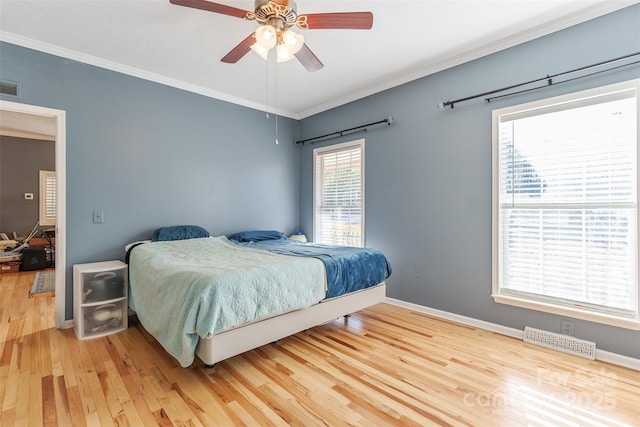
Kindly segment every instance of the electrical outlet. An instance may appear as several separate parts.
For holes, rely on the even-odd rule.
[[[100,210],[94,210],[93,213],[93,223],[98,224],[104,223],[104,211]]]
[[[573,321],[563,320],[561,322],[561,333],[565,335],[572,336],[574,336],[574,328],[575,324]]]
[[[416,266],[415,269],[415,275],[417,278],[421,278],[423,275],[423,268],[420,266]]]

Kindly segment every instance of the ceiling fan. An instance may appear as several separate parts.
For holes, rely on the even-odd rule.
[[[256,31],[248,36],[220,60],[226,63],[236,63],[251,50],[258,54],[266,60],[270,49],[276,47],[277,62],[287,61],[296,57],[309,72],[317,71],[323,67],[322,63],[304,42],[304,37],[289,29],[294,26],[303,29],[370,29],[373,23],[373,16],[371,12],[343,12],[308,14],[298,15],[296,5],[293,0],[255,0],[253,12],[205,0],[169,0],[173,4],[223,14],[248,20],[255,20],[261,25]]]

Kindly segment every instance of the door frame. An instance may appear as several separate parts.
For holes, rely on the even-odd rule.
[[[72,320],[65,320],[66,311],[66,112],[62,110],[4,100],[0,100],[0,112],[5,111],[15,112],[56,119],[55,150],[56,188],[56,237],[55,260],[55,328],[60,329],[72,327]]]

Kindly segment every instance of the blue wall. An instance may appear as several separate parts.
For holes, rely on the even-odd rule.
[[[301,124],[301,140],[392,116],[396,120],[392,126],[373,129],[367,133],[305,147],[300,152],[300,227],[309,235],[312,231],[312,151],[314,147],[365,137],[366,144],[366,245],[380,249],[390,258],[394,271],[386,289],[390,297],[519,329],[530,326],[560,333],[561,317],[494,303],[491,294],[491,110],[498,108],[640,77],[638,66],[487,103],[481,99],[457,105],[454,109],[438,110],[438,103],[534,79],[640,51],[640,6],[634,6],[600,18],[409,83],[303,120]],[[575,320],[576,337],[595,341],[598,348],[633,357],[640,358],[640,332]],[[423,278],[416,277],[416,266],[424,268]]]
[[[251,228],[266,228],[292,232],[298,228],[298,178],[297,150],[294,145],[298,124],[295,120],[280,118],[278,123],[279,145],[274,144],[274,115],[267,121],[264,113],[92,66],[8,44],[0,45],[0,79],[22,83],[22,96],[19,102],[65,110],[67,122],[67,190],[67,286],[66,319],[72,318],[72,264],[124,258],[124,245],[135,240],[149,238],[154,228],[167,225],[196,224],[205,227],[215,236]],[[93,224],[93,210],[104,210],[105,224]]]

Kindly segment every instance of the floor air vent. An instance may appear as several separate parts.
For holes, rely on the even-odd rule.
[[[525,327],[524,334],[524,341],[530,343],[553,349],[592,360],[595,360],[596,343],[578,339],[574,337],[550,332],[529,327]]]

